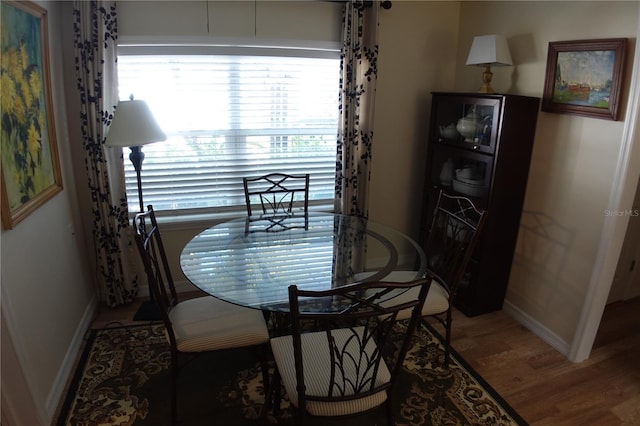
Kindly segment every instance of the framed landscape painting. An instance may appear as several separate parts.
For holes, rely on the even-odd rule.
[[[47,11],[32,2],[15,2],[1,1],[0,109],[1,129],[0,133],[2,189],[1,197],[2,222],[5,229],[10,229],[63,189],[62,183],[51,99],[47,22]]]
[[[623,38],[603,39],[553,42],[549,43],[546,73],[542,104],[542,111],[572,114],[612,120],[617,120],[619,111],[623,71],[625,66],[627,39]]]

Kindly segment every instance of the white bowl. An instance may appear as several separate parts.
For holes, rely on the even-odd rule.
[[[483,179],[477,179],[465,178],[458,176],[457,175],[457,180],[461,181],[459,182],[467,183],[473,185],[483,185],[484,183]]]
[[[486,186],[477,184],[473,184],[461,181],[457,179],[453,179],[452,182],[453,190],[462,194],[474,197],[482,197],[486,195],[488,190]]]
[[[466,168],[456,169],[455,174],[457,179],[476,179],[476,181],[479,177],[478,174],[474,168],[468,167],[464,167]]]

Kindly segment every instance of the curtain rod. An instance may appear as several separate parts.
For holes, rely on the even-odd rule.
[[[388,0],[383,0],[380,2],[382,8],[387,10],[391,9],[392,5],[392,2]],[[373,0],[365,0],[364,3],[365,7],[369,7],[373,5]]]

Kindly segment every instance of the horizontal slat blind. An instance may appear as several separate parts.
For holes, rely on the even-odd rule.
[[[142,183],[144,204],[153,204],[155,210],[180,214],[195,208],[197,212],[244,209],[242,177],[277,172],[292,174],[310,173],[310,201],[325,200],[330,203],[334,196],[338,105],[339,59],[282,56],[188,55],[120,55],[118,61],[120,99],[127,99],[130,95],[147,102],[169,140],[144,146],[145,159],[142,168]],[[128,201],[132,207],[138,205],[137,186],[135,172],[130,162],[124,161]]]

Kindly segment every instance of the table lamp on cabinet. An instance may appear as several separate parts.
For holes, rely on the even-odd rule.
[[[485,93],[496,93],[490,85],[492,78],[491,66],[508,66],[512,65],[512,61],[508,45],[505,38],[502,35],[490,35],[476,36],[473,41],[472,45],[467,58],[466,65],[472,65],[485,67],[482,78],[483,84],[478,92]]]

